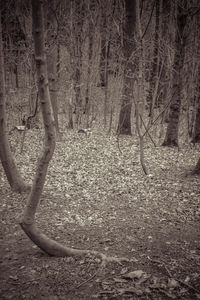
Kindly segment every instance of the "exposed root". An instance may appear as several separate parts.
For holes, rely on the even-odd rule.
[[[108,256],[100,252],[92,250],[84,250],[67,247],[51,239],[41,232],[35,225],[36,224],[27,224],[22,221],[20,224],[22,228],[29,238],[42,250],[46,253],[51,256],[63,257],[72,256],[76,256],[93,255],[99,257],[101,260],[101,266],[103,267],[108,263],[113,262],[121,264],[122,261],[126,261],[126,262],[130,261],[128,259],[123,257],[121,258],[114,257],[112,256]]]

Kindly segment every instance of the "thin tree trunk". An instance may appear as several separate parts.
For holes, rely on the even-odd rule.
[[[191,142],[194,143],[199,143],[200,141],[200,65],[199,63],[198,70],[198,77],[196,91],[196,100],[197,102],[196,107],[196,112],[194,128],[193,137]]]
[[[30,188],[24,181],[19,173],[19,172],[13,158],[10,147],[7,135],[6,129],[7,125],[6,116],[5,90],[5,86],[4,65],[3,46],[2,37],[1,14],[1,10],[0,13],[0,158],[7,178],[12,190],[20,193],[29,190]]]
[[[48,31],[47,38],[49,43],[49,47],[47,56],[48,76],[50,95],[53,112],[55,123],[56,128],[56,132],[59,133],[58,109],[57,94],[57,78],[58,80],[57,71],[57,56],[58,52],[56,36],[57,34],[57,23],[55,13],[55,0],[51,0],[47,5],[52,7],[48,7],[47,20],[47,33]]]
[[[49,162],[51,159],[54,151],[55,145],[55,127],[52,112],[50,98],[49,88],[48,84],[47,65],[45,53],[44,38],[44,20],[42,6],[43,1],[39,0],[32,0],[33,32],[34,36],[35,56],[36,65],[39,96],[40,100],[43,117],[45,132],[45,138],[43,152],[38,162],[36,173],[30,195],[29,196],[21,224],[21,225],[24,230],[29,236],[31,239],[32,224],[34,227],[34,220],[36,211],[42,192]]]
[[[104,124],[104,128],[106,128],[107,123],[108,105],[108,76],[109,60],[110,46],[111,34],[110,29],[112,26],[111,22],[112,19],[111,14],[109,18],[105,5],[102,5],[101,8],[102,25],[101,32],[101,45],[100,66],[100,83],[101,87],[104,87],[104,121],[103,119]]]
[[[134,38],[136,19],[136,5],[135,0],[126,0],[125,3],[126,17],[124,29],[123,44],[123,49],[125,61],[124,79],[122,95],[122,100],[117,132],[120,134],[124,134],[131,135],[131,113],[133,93],[133,83],[134,77],[133,79],[135,68],[132,56],[133,51],[135,48],[135,43]]]
[[[87,82],[85,100],[85,106],[84,110],[86,117],[87,121],[86,122],[86,127],[89,127],[89,122],[90,108],[90,104],[91,98],[90,100],[91,86],[91,71],[92,67],[93,49],[93,38],[94,34],[93,25],[91,18],[90,19],[88,23],[88,61],[87,78]],[[90,10],[91,12],[93,8],[93,3],[91,1],[89,6]]]
[[[156,0],[156,14],[155,31],[153,55],[153,59],[151,71],[150,80],[149,94],[147,100],[149,102],[150,106],[149,117],[150,115],[151,120],[153,120],[153,111],[155,104],[156,95],[154,95],[154,91],[156,87],[156,84],[158,80],[158,74],[159,56],[159,51],[158,53],[159,45],[159,34],[160,14],[160,0]]]
[[[107,56],[107,35],[106,33],[107,31],[106,16],[103,5],[102,5],[101,9],[102,13],[102,22],[101,39],[101,46],[100,63],[100,83],[101,87],[105,87],[106,85],[105,72],[105,68]]]
[[[74,22],[74,24],[72,24],[73,32],[75,34],[74,47],[74,55],[72,58],[73,62],[74,62],[73,66],[74,70],[73,79],[74,83],[75,101],[75,105],[76,123],[78,126],[81,124],[81,120],[83,111],[83,101],[81,91],[81,86],[82,64],[82,59],[83,53],[82,55],[83,35],[83,30],[85,11],[85,6],[83,2],[78,0],[77,1],[73,1],[71,0],[72,6],[73,8],[74,6],[74,14],[78,17],[75,17]]]
[[[68,108],[68,129],[73,129],[73,110],[72,97],[74,96],[71,96],[68,100],[66,95],[66,101],[68,101],[67,110]]]
[[[145,175],[149,174],[148,173],[144,158],[144,135],[142,135],[140,125],[140,121],[142,118],[143,109],[144,103],[143,82],[143,56],[144,58],[143,51],[143,43],[141,25],[139,7],[139,0],[136,0],[136,29],[137,27],[136,33],[138,42],[139,54],[138,61],[139,59],[138,68],[138,79],[137,96],[135,100],[135,106],[136,124],[136,128],[138,135],[139,139],[140,151],[140,162]]]
[[[162,145],[165,146],[178,146],[178,130],[179,120],[181,101],[181,96],[182,84],[181,73],[183,68],[184,62],[184,53],[185,43],[184,30],[186,23],[187,17],[183,8],[184,6],[184,0],[181,6],[179,2],[177,9],[177,20],[176,29],[175,48],[175,52],[173,70],[173,74],[172,83],[173,81],[172,90],[172,99],[170,107],[169,121],[166,133],[165,139]]]
[[[162,69],[161,73],[161,77],[159,82],[158,91],[160,96],[158,100],[158,107],[160,104],[164,104],[167,102],[169,91],[169,81],[168,79],[170,70],[169,65],[169,61],[168,52],[166,51],[166,47],[169,42],[168,30],[170,21],[171,5],[171,1],[169,0],[163,0],[162,3],[162,15],[161,21],[162,19],[161,26],[161,51],[163,51],[163,54],[161,58]]]
[[[107,256],[96,251],[83,250],[70,248],[63,245],[49,238],[38,229],[35,224],[35,215],[45,181],[48,166],[54,151],[56,134],[52,112],[49,91],[47,70],[47,66],[44,43],[44,29],[43,6],[43,0],[32,0],[32,11],[34,35],[35,57],[37,68],[38,87],[44,124],[45,130],[45,141],[42,155],[39,160],[31,192],[29,196],[22,220],[20,224],[22,228],[27,235],[38,247],[51,256],[70,256],[74,255],[79,256],[89,254],[100,256],[102,260],[102,266],[104,266],[105,262],[121,262],[124,258],[107,257]]]
[[[64,246],[49,238],[38,229],[35,224],[35,215],[43,189],[44,184],[49,163],[53,155],[55,145],[56,133],[52,111],[49,91],[47,69],[47,63],[45,54],[44,37],[44,27],[43,4],[43,0],[32,0],[32,6],[33,28],[35,52],[35,56],[37,71],[37,77],[39,94],[42,112],[45,131],[45,140],[42,154],[38,162],[37,168],[33,184],[20,225],[29,238],[41,249],[49,255],[60,256],[82,255],[87,253],[89,251],[72,249]]]
[[[108,72],[109,56],[109,52],[110,42],[111,41],[107,40],[106,47],[106,52],[105,63],[105,67],[104,74],[105,72],[104,78],[105,82],[104,93],[104,128],[106,128],[107,120],[108,101]]]

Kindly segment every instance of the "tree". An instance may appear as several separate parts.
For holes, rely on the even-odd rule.
[[[0,158],[7,178],[10,185],[13,190],[20,193],[29,190],[30,187],[25,183],[20,174],[18,170],[12,155],[10,147],[6,130],[7,125],[6,118],[6,113],[5,92],[5,88],[4,65],[3,45],[2,34],[1,12],[1,10],[0,13]]]
[[[107,21],[108,19],[106,15],[107,8],[106,6],[106,10],[104,6],[105,5],[101,5],[101,17],[102,21],[101,28],[101,44],[100,63],[100,67],[99,65],[100,71],[100,84],[103,88],[104,87],[107,85],[107,81],[106,76],[107,78],[106,69],[106,65],[108,62],[108,45],[109,41],[107,41],[107,30],[108,32],[107,25]]]
[[[153,118],[153,111],[155,104],[155,97],[158,95],[154,91],[156,87],[156,80],[158,80],[158,74],[159,68],[158,70],[159,62],[159,34],[160,14],[160,0],[155,0],[156,12],[155,29],[155,33],[153,47],[153,58],[150,76],[150,80],[149,93],[147,100],[148,101],[150,105],[149,114],[150,117]]]
[[[192,139],[192,143],[195,143],[200,142],[200,65],[199,63],[198,68],[197,80],[196,89],[195,101],[196,111],[194,127],[193,135]]]
[[[75,97],[75,109],[74,113],[76,114],[76,123],[79,125],[81,122],[81,118],[83,110],[83,102],[81,90],[81,81],[82,63],[83,65],[82,58],[83,54],[82,51],[83,43],[85,38],[83,29],[85,12],[85,5],[84,1],[79,1],[75,0],[77,1],[71,1],[71,5],[73,9],[74,14],[71,26],[72,26],[72,32],[75,36],[73,40],[71,52],[71,57],[73,64],[73,75],[72,75],[74,87]]]
[[[140,122],[140,121],[144,121],[142,120],[142,116],[144,104],[144,98],[143,87],[144,83],[143,76],[143,60],[144,56],[143,51],[143,41],[141,24],[140,15],[140,9],[139,0],[136,0],[136,31],[138,54],[138,71],[137,96],[135,100],[135,110],[136,128],[138,135],[139,139],[140,151],[140,160],[142,168],[145,174],[147,175],[148,173],[145,162],[144,161],[144,134],[141,133]],[[143,124],[144,126],[144,122],[142,122]]]
[[[88,62],[87,71],[86,88],[85,95],[84,112],[86,116],[86,127],[89,127],[89,118],[91,106],[91,89],[92,73],[93,53],[94,52],[93,45],[95,41],[94,37],[95,35],[95,29],[94,25],[96,25],[93,20],[94,18],[94,14],[96,6],[96,4],[94,1],[90,0],[88,4],[89,18],[87,26],[88,26],[87,31],[88,29],[88,58],[87,56]]]
[[[124,78],[122,96],[122,100],[117,132],[120,134],[124,134],[131,135],[131,112],[133,93],[134,67],[135,69],[133,58],[133,51],[135,48],[135,43],[134,38],[136,19],[136,5],[135,0],[125,0],[125,22],[123,30],[123,50],[125,63],[124,70]]]
[[[101,30],[100,35],[101,33],[101,44],[100,63],[99,67],[100,69],[100,86],[105,88],[104,89],[104,129],[106,126],[107,121],[108,101],[108,72],[109,62],[110,42],[111,30],[112,26],[110,23],[112,19],[111,13],[112,4],[113,6],[113,4],[111,0],[110,5],[111,7],[108,7],[108,3],[107,2],[105,7],[105,3],[101,3]],[[108,17],[110,14],[110,18]]]
[[[41,249],[48,254],[54,256],[63,256],[84,255],[89,253],[100,256],[102,260],[102,266],[107,261],[114,261],[119,262],[125,258],[108,257],[96,251],[83,250],[70,248],[63,245],[49,238],[38,229],[35,224],[35,214],[42,193],[48,166],[54,152],[56,140],[56,132],[50,98],[47,69],[47,62],[45,53],[44,32],[44,27],[43,0],[32,0],[33,33],[34,37],[35,58],[37,71],[38,88],[45,131],[45,138],[43,151],[39,159],[33,184],[27,203],[20,225],[29,238]]]
[[[53,112],[55,123],[57,134],[59,131],[58,113],[57,92],[57,30],[56,9],[56,5],[55,0],[50,0],[52,1],[48,1],[48,5],[47,20],[47,30],[48,50],[47,55],[48,75],[49,85],[51,102],[52,104]]]
[[[186,39],[184,34],[184,30],[186,25],[187,19],[187,15],[185,10],[186,4],[185,0],[177,2],[176,26],[175,47],[175,52],[174,57],[172,82],[171,101],[169,116],[169,121],[166,133],[165,139],[162,145],[165,146],[178,146],[178,130],[180,110],[181,102],[182,80],[181,73],[183,69]]]
[[[44,24],[43,1],[39,0],[32,0],[33,33],[34,37],[35,59],[36,63],[38,87],[39,94],[42,112],[45,131],[45,140],[42,154],[38,162],[37,168],[31,191],[27,203],[20,225],[24,231],[28,236],[37,246],[50,255],[64,256],[69,255],[82,254],[86,252],[84,251],[68,248],[50,239],[44,234],[39,231],[35,224],[35,214],[42,192],[49,163],[53,155],[55,147],[56,133],[50,98],[47,69],[47,62],[45,53],[44,32]]]
[[[168,52],[169,52],[168,47],[170,43],[169,35],[168,32],[170,22],[171,6],[172,4],[170,0],[164,0],[166,1],[162,1],[161,28],[161,32],[160,43],[161,51],[163,54],[161,57],[161,66],[162,64],[161,77],[159,83],[159,95],[158,104],[163,104],[167,102],[169,91],[169,81],[168,79],[171,68],[169,68],[169,56]]]
[[[32,9],[33,25],[34,35],[35,57],[37,73],[38,88],[43,118],[45,131],[45,138],[43,152],[38,162],[36,173],[31,191],[28,200],[21,224],[22,228],[33,241],[37,240],[39,244],[41,239],[40,234],[38,234],[36,229],[34,225],[34,220],[35,214],[40,198],[43,188],[48,167],[49,162],[52,157],[54,151],[55,145],[55,128],[50,99],[50,95],[49,91],[47,69],[47,63],[45,54],[44,35],[44,20],[42,6],[43,1],[37,0],[38,1],[32,0]]]

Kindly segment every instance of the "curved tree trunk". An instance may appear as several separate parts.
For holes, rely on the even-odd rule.
[[[45,140],[42,154],[39,160],[31,192],[28,199],[27,205],[25,209],[23,217],[20,223],[21,227],[31,240],[41,249],[48,254],[54,256],[70,256],[75,255],[81,256],[89,253],[98,256],[102,259],[102,266],[107,261],[119,262],[127,259],[123,258],[108,257],[96,251],[84,250],[69,248],[49,238],[38,229],[35,224],[35,214],[40,198],[42,192],[49,163],[53,155],[55,145],[56,133],[51,105],[48,82],[47,65],[45,53],[44,38],[43,0],[32,0],[32,8],[33,28],[34,36],[35,56],[37,71],[38,88],[42,112],[45,131]]]
[[[24,181],[19,173],[19,172],[13,158],[10,147],[7,135],[6,128],[7,124],[6,123],[6,112],[5,105],[6,107],[5,98],[5,87],[4,66],[3,47],[2,38],[1,15],[1,11],[0,14],[0,159],[5,172],[7,178],[12,190],[20,193],[29,190],[30,188]]]
[[[49,163],[54,153],[56,134],[55,126],[51,104],[48,81],[47,65],[44,42],[44,28],[43,5],[43,0],[32,0],[32,6],[33,28],[35,52],[35,57],[37,72],[38,89],[42,112],[45,131],[45,140],[43,150],[40,159],[39,159],[33,184],[21,222],[21,227],[31,240],[41,249],[49,255],[60,256],[82,255],[87,253],[89,251],[72,249],[64,246],[49,238],[38,229],[35,224],[35,215],[43,189],[44,184]]]
[[[135,68],[132,56],[133,51],[135,48],[135,43],[134,38],[136,19],[136,5],[135,0],[126,0],[125,2],[126,18],[124,28],[123,45],[123,49],[125,61],[124,79],[122,95],[122,101],[119,119],[118,128],[117,130],[118,134],[124,134],[131,135],[131,113],[133,93],[133,79]]]
[[[42,111],[45,130],[45,140],[44,145],[43,152],[38,162],[36,173],[30,195],[29,196],[26,208],[21,222],[21,226],[28,235],[33,241],[35,240],[37,235],[34,223],[35,213],[38,205],[45,181],[48,166],[53,154],[55,146],[55,138],[56,134],[52,110],[51,106],[49,88],[48,84],[47,65],[45,53],[44,38],[44,20],[42,6],[41,6],[43,1],[37,0],[32,0],[33,29],[34,33],[35,59],[36,63],[39,97]]]
[[[171,104],[170,106],[169,121],[166,133],[165,139],[162,145],[165,146],[178,146],[178,131],[179,119],[181,103],[181,92],[182,88],[181,73],[183,68],[184,62],[184,52],[185,44],[184,29],[186,24],[187,18],[184,8],[185,0],[181,3],[178,3],[177,12],[176,36],[175,41],[175,54],[174,59],[173,72],[172,98]]]
[[[55,126],[51,104],[50,97],[49,87],[48,83],[47,64],[45,53],[44,38],[44,28],[43,5],[43,1],[39,0],[32,0],[32,11],[34,35],[35,57],[37,72],[38,89],[42,112],[45,131],[45,140],[42,154],[38,162],[36,173],[33,184],[20,225],[29,238],[41,249],[49,255],[62,256],[81,255],[85,253],[85,251],[77,250],[68,248],[60,244],[49,238],[38,229],[35,224],[35,215],[43,189],[44,184],[49,163],[54,153],[56,134]]]

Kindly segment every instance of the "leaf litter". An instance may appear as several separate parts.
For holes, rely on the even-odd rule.
[[[144,176],[139,161],[139,152],[137,140],[133,137],[121,138],[119,153],[116,137],[95,131],[88,136],[69,131],[63,134],[62,140],[57,143],[55,152],[49,167],[48,174],[37,215],[38,225],[52,237],[73,247],[102,251],[107,254],[119,257],[127,257],[128,261],[118,264],[110,263],[102,271],[99,260],[91,257],[80,261],[73,258],[49,258],[30,242],[16,226],[25,205],[26,195],[20,196],[10,191],[2,169],[0,169],[0,186],[2,197],[2,203],[0,211],[2,226],[0,231],[2,253],[1,264],[3,269],[1,299],[111,299],[180,299],[199,299],[199,277],[200,255],[199,222],[200,216],[199,193],[199,176],[185,176],[185,172],[194,166],[199,154],[199,150],[185,146],[179,152],[175,149],[152,146],[147,140],[145,148],[145,158],[150,175]],[[20,142],[11,141],[15,146],[15,158],[22,174],[27,182],[32,182],[40,149],[42,145],[42,132],[28,131],[25,141],[24,153],[20,154]]]

